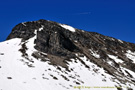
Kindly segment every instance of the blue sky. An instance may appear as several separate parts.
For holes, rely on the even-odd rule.
[[[97,32],[101,34],[109,36],[126,41],[135,43],[135,37],[134,39],[135,33],[135,0],[1,0],[0,5],[0,41],[4,41],[6,38],[10,33],[13,27],[19,23],[29,21],[33,21],[41,19],[51,20],[54,21],[70,25],[76,28],[83,29],[83,30]]]

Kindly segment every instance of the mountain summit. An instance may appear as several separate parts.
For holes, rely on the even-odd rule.
[[[58,23],[51,21],[41,19],[41,20],[31,22],[27,22],[21,23],[15,26],[5,42],[0,43],[0,90],[75,90],[73,89],[80,90],[101,90],[99,89],[106,90],[135,90],[135,44],[127,42],[110,37],[99,34],[95,32],[88,32],[74,28],[68,25]]]

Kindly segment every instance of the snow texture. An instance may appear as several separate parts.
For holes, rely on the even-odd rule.
[[[102,90],[108,90],[108,88],[103,88],[104,87],[113,87],[120,86],[117,84],[121,82],[114,79],[114,77],[106,73],[104,69],[99,67],[88,60],[86,56],[81,57],[80,58],[78,54],[75,55],[79,57],[78,59],[71,59],[71,62],[68,62],[69,69],[72,72],[68,72],[66,69],[59,66],[54,66],[49,64],[49,61],[43,62],[39,59],[38,60],[31,56],[33,52],[34,52],[38,51],[34,49],[34,41],[36,37],[36,36],[24,42],[21,42],[21,39],[16,39],[18,38],[13,39],[0,43],[0,90],[75,90],[83,90],[85,86],[86,87],[91,87],[89,88],[85,88],[85,90],[95,90],[99,90],[98,86],[99,87],[103,87],[102,88]],[[22,54],[19,50],[25,42],[27,49],[26,53],[28,54],[26,60],[26,57],[22,57]],[[117,62],[122,62],[121,60],[116,57],[112,55],[108,55],[109,57],[113,59]],[[97,57],[97,58],[101,57],[96,53],[91,50],[93,56]],[[88,66],[91,68],[86,68],[86,66],[79,60],[81,59]],[[133,76],[135,72],[130,71],[129,71]],[[126,87],[126,85],[121,83],[122,87]],[[111,88],[111,90],[117,90],[117,88]],[[61,70],[56,69],[59,67]],[[35,33],[37,33],[37,30],[35,30]],[[46,55],[48,54],[44,53],[42,54]],[[126,88],[123,88],[123,90],[126,90]]]
[[[100,57],[99,53],[98,55],[97,52],[90,49],[89,49],[93,56],[97,58],[101,58]]]
[[[43,30],[44,26],[42,24],[40,29],[39,27],[39,31]]]
[[[133,52],[130,50],[129,49],[125,55],[130,59],[131,59],[134,64],[135,62],[135,52]]]
[[[59,24],[60,26],[72,32],[75,32],[75,28],[74,28],[71,26],[63,24]]]
[[[117,63],[123,63],[123,61],[116,56],[112,55],[107,55]]]

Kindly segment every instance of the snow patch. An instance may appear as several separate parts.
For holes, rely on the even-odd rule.
[[[80,31],[84,32],[86,31],[82,30]]]
[[[112,37],[111,40],[115,41],[114,37],[113,39]]]
[[[25,26],[28,26],[24,23],[26,22],[21,23]]]
[[[122,69],[128,71],[128,73],[130,73],[134,78],[135,80],[135,73],[132,71],[128,69],[124,68]]]
[[[71,26],[63,24],[59,24],[60,26],[64,28],[70,30],[68,31],[75,32],[76,31],[75,28],[74,28]]]
[[[119,57],[112,55],[107,55],[116,62],[118,63],[122,63],[124,62],[120,59],[117,58]]]
[[[119,39],[117,40],[122,43],[123,43],[123,41]]]
[[[130,50],[129,49],[125,55],[128,56],[126,57],[132,60],[134,64],[135,62],[135,52],[133,52]]]
[[[55,34],[57,33],[56,31]]]
[[[108,61],[108,65],[109,64],[113,66],[113,62],[112,61]]]
[[[39,31],[43,30],[44,26],[42,24],[40,29],[39,27]]]
[[[97,58],[101,58],[100,57],[99,53],[98,55],[97,52],[90,49],[89,49],[93,56]]]

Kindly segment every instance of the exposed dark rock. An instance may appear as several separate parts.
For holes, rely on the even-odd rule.
[[[66,76],[62,75],[61,75],[65,80],[70,81]]]
[[[23,58],[24,56],[28,56],[28,54],[26,52],[27,48],[25,44],[26,43],[22,44],[22,48],[18,50],[22,53]]]
[[[4,55],[4,53],[0,53],[0,55]]]
[[[12,77],[7,77],[7,79],[12,79]]]
[[[58,80],[58,78],[52,75],[49,75],[54,78],[52,79]]]

